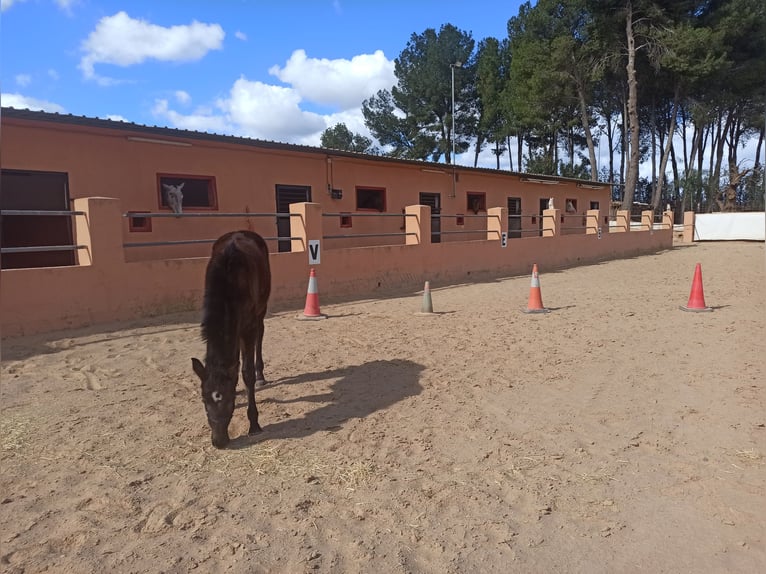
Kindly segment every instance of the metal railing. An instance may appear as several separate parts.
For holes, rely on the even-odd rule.
[[[259,217],[273,217],[280,218],[299,217],[301,214],[285,213],[258,213],[244,212],[240,213],[204,212],[184,212],[180,214],[164,212],[155,213],[151,212],[127,212],[122,215],[126,218],[215,218],[238,217],[242,218]]]
[[[265,213],[261,212],[257,213],[245,212],[238,213],[216,212],[212,213],[186,212],[182,213],[154,212],[128,212],[123,214],[124,218],[134,219],[153,218],[225,218],[234,217],[241,218],[264,217],[286,218],[295,217],[300,217],[300,214],[272,212],[274,213]],[[210,239],[171,240],[163,241],[139,242],[127,242],[123,243],[123,248],[157,247],[162,246],[206,244],[213,244],[218,238]],[[288,241],[302,239],[298,237],[277,236],[279,237],[262,237],[267,241]]]
[[[405,237],[409,235],[417,236],[417,234],[413,232],[408,233],[403,231],[398,232],[365,233],[353,234],[341,234],[323,235],[321,239],[347,239],[362,238],[385,237]],[[343,218],[344,217],[354,218],[363,217],[394,217],[398,218],[415,217],[415,214],[399,213],[391,213],[377,212],[373,213],[345,212],[337,213],[322,213],[323,217]]]
[[[74,251],[86,248],[86,245],[73,244],[71,245],[52,245],[34,246],[12,247],[0,247],[0,254],[30,253],[39,252],[51,252]],[[55,211],[49,210],[0,210],[0,217],[13,216],[79,216],[86,214],[82,211],[58,210]]]

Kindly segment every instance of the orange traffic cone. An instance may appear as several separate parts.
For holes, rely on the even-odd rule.
[[[681,306],[680,309],[685,311],[698,312],[708,312],[714,310],[710,307],[707,307],[705,303],[702,279],[701,265],[697,262],[695,269],[691,291],[687,306]]]
[[[327,318],[327,315],[325,315],[320,312],[318,287],[315,271],[312,267],[310,271],[309,281],[305,305],[303,315],[298,318],[301,319],[309,319],[314,320]]]
[[[534,264],[532,273],[530,293],[528,303],[528,308],[523,312],[528,313],[547,313],[551,311],[543,306],[537,264]]]
[[[422,303],[421,310],[417,315],[432,315],[434,314],[431,296],[430,287],[430,282],[426,281],[424,286],[424,290]]]

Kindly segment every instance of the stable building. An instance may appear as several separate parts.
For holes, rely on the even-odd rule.
[[[272,252],[290,252],[290,204],[306,202],[321,204],[325,248],[404,244],[405,207],[417,204],[430,206],[432,243],[478,240],[486,237],[488,208],[503,207],[507,212],[508,240],[542,236],[543,212],[553,205],[561,210],[560,234],[585,234],[587,211],[601,209],[603,226],[608,225],[611,186],[604,183],[393,158],[56,113],[2,108],[2,191],[0,207],[6,213],[2,219],[2,265],[4,269],[77,265],[77,250],[7,252],[20,247],[73,245],[73,217],[57,213],[71,211],[76,199],[102,196],[119,200],[126,261],[203,257],[209,252],[209,241],[234,228],[252,229],[267,238]],[[182,200],[174,209],[172,190],[181,190]],[[52,212],[43,218],[39,212]]]

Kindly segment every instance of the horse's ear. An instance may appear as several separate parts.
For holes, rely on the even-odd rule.
[[[164,189],[166,190],[170,190],[171,186],[168,185],[163,183],[163,185],[162,183]]]
[[[202,382],[206,377],[206,369],[202,362],[195,358],[192,358],[192,363],[193,369]]]
[[[181,182],[177,187],[178,191],[181,191],[183,188],[185,184],[185,182]]]

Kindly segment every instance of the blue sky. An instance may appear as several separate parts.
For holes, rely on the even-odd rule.
[[[365,0],[219,0],[1,0],[0,31],[2,105],[124,120],[139,123],[234,134],[282,142],[318,145],[322,130],[343,121],[354,132],[368,134],[361,113],[361,103],[380,89],[390,89],[394,82],[393,61],[405,47],[411,35],[449,23],[472,34],[475,42],[487,37],[505,38],[507,20],[518,13],[519,2],[426,0],[372,2]],[[494,166],[494,157],[488,152],[487,165]],[[467,153],[464,162],[472,164],[473,154]]]

